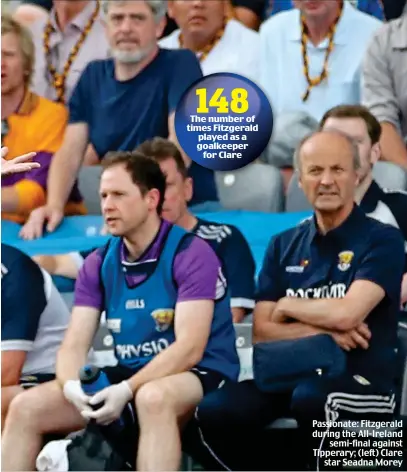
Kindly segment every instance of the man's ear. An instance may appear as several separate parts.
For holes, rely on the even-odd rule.
[[[160,193],[158,189],[153,189],[155,188],[151,189],[150,189],[147,194],[148,206],[150,210],[153,210],[157,208],[160,200]]]
[[[381,148],[380,143],[376,143],[372,146],[370,156],[370,161],[372,166],[378,162],[381,156]]]
[[[191,201],[193,196],[193,182],[192,178],[188,177],[187,177],[184,182],[184,193],[185,199],[187,203]]]
[[[172,1],[168,1],[167,4],[167,14],[169,18],[175,21],[175,16],[174,12],[173,3]]]
[[[164,31],[167,24],[167,19],[165,15],[157,24],[156,27],[156,37],[158,41],[162,36]]]
[[[359,168],[356,172],[356,186],[357,188],[360,184],[361,180],[361,174],[362,170],[360,169]]]
[[[298,187],[303,190],[302,179],[301,174],[297,168],[295,171],[296,174],[297,172],[298,178]]]

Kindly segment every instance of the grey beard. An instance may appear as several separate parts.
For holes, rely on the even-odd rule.
[[[154,49],[155,43],[149,46],[134,52],[130,51],[124,51],[117,49],[111,49],[111,56],[119,62],[125,64],[137,64],[143,61],[150,53]]]

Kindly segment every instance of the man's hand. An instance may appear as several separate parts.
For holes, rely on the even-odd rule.
[[[63,389],[63,393],[65,397],[70,403],[74,405],[81,414],[86,411],[92,412],[92,409],[89,404],[90,397],[86,395],[83,391],[79,380],[70,380],[65,383]]]
[[[369,341],[371,337],[371,333],[368,327],[364,322],[356,328],[350,331],[346,332],[332,332],[331,334],[333,338],[340,347],[346,351],[349,351],[358,347],[365,349],[369,348]]]
[[[46,230],[50,232],[54,231],[58,227],[64,216],[64,213],[62,209],[51,207],[47,204],[32,211],[27,221],[20,232],[20,237],[27,240],[37,239],[43,235],[44,226],[47,222]]]
[[[120,416],[127,403],[133,399],[133,393],[127,381],[122,382],[108,387],[99,392],[90,399],[89,404],[93,406],[103,403],[103,406],[94,411],[84,410],[81,415],[86,419],[95,419],[98,424],[107,425],[118,419]]]
[[[39,168],[40,164],[36,162],[28,162],[37,154],[34,152],[22,155],[10,160],[6,160],[5,158],[8,152],[8,147],[1,147],[1,175],[3,176],[16,173],[20,173],[29,171],[35,168]]]
[[[288,321],[288,319],[283,310],[281,309],[283,304],[283,300],[287,297],[284,297],[278,301],[272,314],[272,321],[276,323],[280,323],[280,324]]]

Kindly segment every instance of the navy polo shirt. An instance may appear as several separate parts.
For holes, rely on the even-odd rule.
[[[274,237],[271,241],[266,253],[259,279],[257,301],[276,301],[286,296],[309,298],[343,298],[354,280],[369,280],[382,287],[385,292],[385,297],[372,311],[365,320],[372,334],[368,351],[358,348],[347,353],[349,372],[382,379],[392,379],[395,373],[391,369],[395,364],[397,341],[397,322],[400,304],[400,289],[404,265],[404,243],[400,232],[395,228],[367,216],[359,207],[355,206],[348,218],[338,227],[324,235],[319,232],[314,217],[306,220],[301,224]]]
[[[174,50],[160,49],[156,57],[136,76],[126,81],[118,81],[115,77],[115,68],[113,59],[93,61],[88,64],[75,88],[69,103],[69,123],[86,123],[89,128],[89,137],[100,159],[109,151],[131,151],[145,141],[158,136],[167,138],[169,133],[168,124],[168,117],[175,109],[184,92],[197,80],[203,76],[200,65],[194,53],[188,50]]]

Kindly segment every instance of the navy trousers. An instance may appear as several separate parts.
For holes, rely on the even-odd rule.
[[[205,397],[196,411],[196,419],[202,444],[223,470],[253,470],[250,466],[254,457],[260,452],[257,447],[261,442],[259,438],[264,432],[265,427],[278,418],[289,417],[297,419],[303,437],[304,453],[321,446],[321,438],[312,438],[312,432],[316,429],[314,421],[339,421],[351,419],[362,419],[386,421],[394,417],[396,403],[394,390],[392,385],[382,380],[372,381],[359,376],[345,374],[334,379],[318,376],[300,384],[292,391],[281,393],[266,393],[259,391],[253,381],[246,381],[239,383],[229,383]],[[268,470],[273,470],[273,455],[282,452],[273,450],[273,444],[269,443],[267,453],[270,461]],[[312,453],[306,460],[313,469]],[[296,454],[296,445],[292,454]]]

